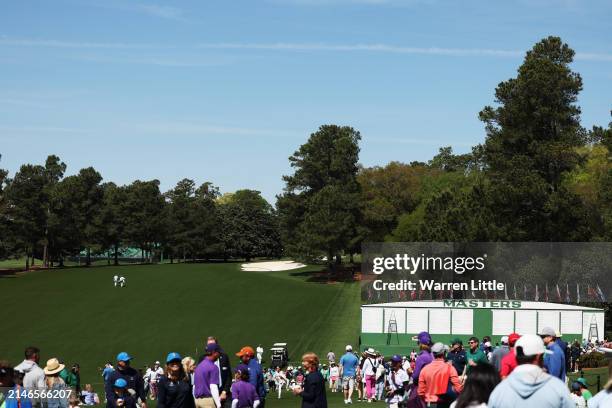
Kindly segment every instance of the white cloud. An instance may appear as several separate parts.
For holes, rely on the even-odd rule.
[[[395,54],[431,55],[463,57],[503,57],[518,58],[524,56],[525,51],[485,48],[415,47],[381,43],[332,44],[322,43],[297,43],[287,42],[265,43],[243,43],[239,42],[217,43],[185,44],[178,46],[163,44],[88,42],[54,40],[50,39],[39,39],[13,38],[5,36],[0,36],[0,45],[20,47],[67,48],[96,49],[178,49],[195,51],[199,49],[242,50],[252,50],[302,52],[369,52]],[[595,61],[612,61],[612,53],[576,52],[576,60]],[[201,66],[208,65],[209,61],[183,61],[159,60],[156,65],[179,66]],[[155,60],[150,60],[149,63],[155,64]]]

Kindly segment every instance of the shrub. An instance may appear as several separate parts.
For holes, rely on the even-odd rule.
[[[578,360],[581,368],[595,368],[608,366],[608,361],[606,358],[604,353],[596,352],[587,353],[582,355]]]

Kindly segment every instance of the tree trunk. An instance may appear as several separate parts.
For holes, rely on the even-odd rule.
[[[141,263],[144,263],[144,248],[141,247]]]
[[[327,262],[329,270],[332,272],[336,271],[335,270],[335,266],[333,260],[333,254],[332,250],[328,250],[327,258]]]
[[[62,256],[60,256],[59,261],[59,267],[64,267],[64,260]]]
[[[26,251],[26,257],[25,270],[28,271],[30,266],[29,261],[29,255]]]
[[[351,251],[349,261],[352,265],[354,262],[354,255]]]
[[[114,265],[117,266],[119,265],[118,258],[118,245],[119,244],[115,243],[114,248]]]
[[[186,250],[184,246],[183,248],[183,263],[187,262],[186,261]]]
[[[45,243],[43,249],[43,266],[46,268],[48,268],[48,246],[46,242]]]
[[[87,251],[86,265],[87,267],[91,266],[91,251],[89,247],[88,246]]]

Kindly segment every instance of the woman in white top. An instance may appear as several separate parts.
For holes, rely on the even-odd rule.
[[[337,392],[338,388],[339,372],[339,368],[336,363],[331,363],[330,371],[329,376],[329,384],[331,392]]]
[[[365,357],[362,368],[365,385],[365,396],[368,402],[372,402],[372,398],[374,397],[374,392],[376,380],[376,372],[378,365],[377,357],[376,352],[373,348],[368,348],[365,352]]]

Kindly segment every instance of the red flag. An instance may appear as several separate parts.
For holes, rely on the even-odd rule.
[[[410,298],[411,296],[411,300],[415,300],[417,296],[416,290],[412,290],[411,293]]]

